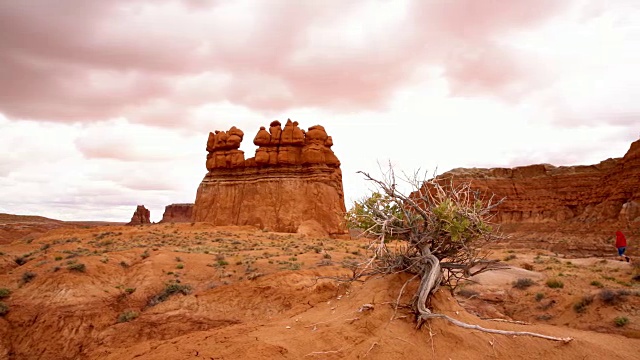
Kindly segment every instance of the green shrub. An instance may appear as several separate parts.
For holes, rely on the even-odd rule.
[[[564,286],[563,282],[559,280],[555,279],[549,279],[548,281],[547,279],[546,285],[550,288],[563,288]]]
[[[518,281],[513,282],[513,287],[519,289],[525,289],[535,284],[535,283],[532,279],[528,278],[520,278],[516,280]]]
[[[2,299],[10,296],[11,292],[11,290],[7,288],[0,288],[0,299]]]
[[[133,320],[139,316],[139,313],[135,311],[131,310],[129,310],[122,312],[118,317],[118,323],[128,322],[132,320]]]
[[[75,263],[67,266],[67,269],[71,271],[81,272],[85,272],[86,271],[86,267],[85,264],[81,263]]]
[[[544,297],[545,296],[544,293],[538,292],[540,293],[536,293],[535,298],[536,301],[541,301]]]
[[[614,319],[614,322],[616,326],[621,327],[625,326],[629,321],[628,317],[620,316]]]
[[[125,288],[125,293],[129,294],[133,294],[131,293],[135,292],[136,288]]]
[[[590,285],[600,288],[604,287],[604,285],[600,282],[596,280],[595,280],[591,282]]]
[[[148,308],[156,305],[167,300],[171,296],[175,294],[181,293],[184,295],[188,295],[191,291],[191,286],[184,284],[186,285],[175,283],[171,283],[166,285],[164,289],[159,293],[155,295],[150,298],[147,304]]]
[[[184,268],[184,264],[180,263],[179,262],[176,266],[177,269],[182,269]]]
[[[4,316],[7,312],[8,314],[9,309],[8,305],[7,305],[3,302],[0,301],[0,316]]]

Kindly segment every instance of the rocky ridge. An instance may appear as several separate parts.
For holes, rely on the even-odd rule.
[[[472,169],[458,168],[442,174],[436,178],[447,181],[452,179],[454,183],[469,182],[472,188],[486,194],[495,194],[496,198],[506,198],[498,208],[494,219],[509,237],[509,246],[535,247],[564,252],[583,252],[595,254],[611,253],[614,249],[611,240],[616,229],[622,229],[627,235],[640,241],[640,140],[633,143],[624,157],[608,159],[594,165],[566,166],[555,166],[547,164],[541,164],[510,168]]]

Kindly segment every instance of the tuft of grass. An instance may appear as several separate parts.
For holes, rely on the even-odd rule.
[[[24,272],[21,278],[21,283],[24,284],[31,282],[37,275],[38,274],[29,271],[25,271],[27,272]]]
[[[182,269],[184,268],[184,264],[182,263],[178,263],[176,266],[177,269]]]
[[[139,312],[131,310],[127,310],[118,315],[118,320],[117,318],[118,323],[128,322],[133,320],[139,316]]]
[[[582,313],[586,311],[586,309],[593,301],[593,296],[584,296],[581,300],[575,303],[574,303],[573,307],[574,311],[578,313]]]
[[[535,283],[532,279],[528,278],[520,278],[513,282],[513,287],[519,289],[525,289],[535,284]]]
[[[0,288],[0,299],[6,298],[10,296],[11,292],[11,290],[7,288]]]
[[[545,296],[544,293],[538,292],[540,293],[536,293],[535,298],[536,301],[541,301],[544,297]]]
[[[75,263],[67,266],[67,269],[71,271],[80,272],[86,272],[86,268],[85,264],[81,263]]]
[[[507,256],[502,260],[507,261],[513,260],[517,258],[515,254],[511,254]]]
[[[549,279],[548,281],[547,279],[546,285],[550,288],[563,288],[564,286],[563,282],[557,279]]]
[[[149,257],[150,255],[148,251],[149,250],[146,250],[140,255],[142,259],[145,259]]]
[[[126,288],[124,289],[125,293],[130,294],[131,294],[136,291],[136,288]]]
[[[605,286],[602,283],[596,280],[595,280],[591,282],[590,285],[600,288],[602,288]]]
[[[171,296],[175,294],[182,293],[180,294],[186,295],[190,294],[192,289],[190,285],[184,284],[172,283],[168,283],[165,287],[161,292],[151,297],[148,301],[147,306],[151,307],[156,305],[167,300]]]
[[[0,301],[0,316],[3,316],[8,313],[9,309],[8,305],[7,305],[3,302]]]
[[[629,320],[627,317],[623,316],[619,316],[614,319],[614,324],[619,327],[622,327],[628,324]]]
[[[118,264],[123,268],[128,268],[130,266],[127,262],[123,261],[122,261]]]

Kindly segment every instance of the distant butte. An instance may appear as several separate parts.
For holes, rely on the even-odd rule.
[[[258,146],[254,157],[245,159],[244,154],[239,148],[245,133],[234,126],[227,131],[216,131],[209,134],[206,147],[207,153],[206,167],[208,171],[198,189],[193,214],[194,221],[212,223],[216,225],[251,225],[277,232],[297,232],[302,223],[315,222],[329,234],[344,234],[346,230],[343,219],[346,210],[345,206],[340,162],[332,150],[333,140],[321,125],[312,126],[306,131],[300,128],[297,122],[288,120],[284,126],[277,120],[270,123],[269,128],[261,127],[254,138],[253,143]]]
[[[144,205],[138,205],[132,217],[130,222],[126,225],[138,225],[151,224],[150,217],[150,210],[146,209]]]

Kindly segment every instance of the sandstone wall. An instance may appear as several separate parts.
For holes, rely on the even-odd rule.
[[[640,246],[640,141],[635,141],[624,157],[605,160],[596,165],[580,166],[556,166],[545,164],[534,165],[512,168],[474,169],[455,169],[437,177],[443,179],[453,178],[455,182],[470,182],[473,188],[487,194],[495,194],[497,198],[506,198],[503,204],[499,207],[494,220],[501,225],[502,230],[511,236],[508,246],[540,246],[551,250],[594,253],[601,254],[614,252],[612,241],[616,229],[621,229]],[[630,251],[640,253],[631,246]]]
[[[193,210],[194,204],[190,203],[183,203],[181,204],[171,204],[166,206],[163,215],[162,219],[159,223],[178,223],[193,222]]]
[[[244,159],[244,153],[238,149],[245,133],[233,126],[228,132],[217,131],[209,134],[206,165],[208,172],[199,186],[193,211],[193,220],[223,225],[252,225],[264,229],[283,232],[295,232],[304,221],[316,221],[328,234],[344,234],[346,230],[343,219],[346,212],[340,166],[340,162],[331,149],[333,142],[321,125],[312,126],[306,131],[299,128],[298,123],[288,120],[284,127],[277,120],[271,123],[268,131],[262,126],[253,140],[258,147],[254,158]]]

